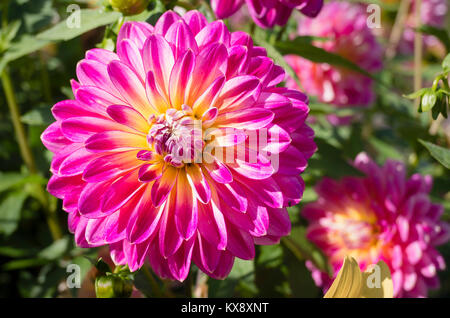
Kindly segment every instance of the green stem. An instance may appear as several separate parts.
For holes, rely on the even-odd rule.
[[[1,75],[2,84],[5,93],[15,132],[18,142],[21,155],[31,175],[32,174],[38,174],[38,172],[32,152],[27,140],[25,129],[20,119],[20,113],[10,76],[6,67]],[[47,221],[51,234],[54,240],[58,240],[63,236],[56,216],[56,209],[50,208],[50,207],[47,195],[41,186],[37,186],[34,194],[39,200],[44,207]]]
[[[52,103],[52,95],[50,85],[49,76],[47,68],[45,62],[44,57],[42,52],[39,52],[39,56],[41,64],[41,76],[45,100],[50,104]]]
[[[421,13],[422,0],[417,0],[415,3],[415,24],[416,30],[414,44],[414,90],[417,91],[421,89],[422,83],[422,45],[423,47],[422,38],[422,33],[420,32],[421,20],[420,11]],[[416,98],[416,109],[420,102],[420,98]]]
[[[160,288],[159,285],[148,268],[145,266],[144,265],[141,269],[146,277],[152,289],[155,296],[160,298],[164,296],[163,293]]]

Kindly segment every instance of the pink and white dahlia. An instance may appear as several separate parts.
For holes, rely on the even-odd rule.
[[[332,1],[324,5],[320,14],[314,19],[302,19],[299,23],[297,34],[328,38],[328,40],[314,41],[314,45],[346,58],[368,72],[374,72],[381,69],[383,52],[374,35],[367,25],[367,16],[363,7],[353,3]],[[289,55],[285,58],[298,76],[301,83],[307,94],[317,96],[321,102],[333,104],[338,107],[359,106],[368,106],[374,101],[375,95],[372,88],[373,80],[365,75],[346,69],[337,67],[324,63],[318,64],[294,55]],[[294,81],[290,80],[289,87],[298,87]]]
[[[432,185],[432,177],[415,174],[407,178],[405,165],[396,161],[388,160],[383,167],[379,167],[363,152],[356,157],[354,165],[367,176],[363,177],[346,177],[338,182],[325,177],[315,188],[319,196],[318,201],[306,205],[303,210],[303,214],[310,222],[306,236],[326,254],[336,276],[346,256],[355,257],[363,271],[371,264],[375,264],[380,260],[384,261],[391,270],[394,287],[394,296],[399,297],[425,297],[429,288],[438,288],[439,282],[437,271],[445,268],[444,260],[435,247],[450,240],[450,225],[440,220],[443,210],[443,206],[431,202],[429,195]],[[308,263],[314,279],[317,285],[327,290],[332,280],[328,275]]]
[[[306,95],[277,85],[284,80],[285,72],[270,59],[263,48],[254,46],[250,36],[242,32],[230,33],[222,21],[208,22],[201,13],[192,10],[181,17],[170,10],[160,18],[154,27],[146,23],[126,22],[121,29],[117,41],[117,53],[99,49],[89,50],[77,67],[78,81],[72,82],[75,99],[59,102],[52,109],[56,122],[49,126],[41,137],[45,146],[54,153],[48,191],[63,201],[63,207],[69,214],[69,229],[74,233],[77,244],[83,247],[109,245],[115,264],[126,264],[135,272],[148,259],[154,271],[161,277],[182,280],[188,275],[191,260],[204,272],[215,278],[225,278],[230,271],[235,257],[251,260],[255,254],[254,244],[273,244],[290,231],[290,221],[285,207],[299,202],[304,186],[300,173],[306,168],[308,158],[317,150],[313,140],[313,132],[305,123],[308,112]]]
[[[286,24],[294,9],[300,11],[305,15],[311,17],[315,17],[320,11],[323,5],[323,0],[243,0],[211,0],[211,6],[217,17],[221,19],[230,17],[232,15],[241,8],[244,3],[246,3],[250,14],[257,25],[264,28],[271,28],[277,25],[282,26]]]

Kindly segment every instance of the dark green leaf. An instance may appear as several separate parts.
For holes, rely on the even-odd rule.
[[[426,141],[422,140],[419,139],[420,144],[421,143],[427,148],[431,155],[445,167],[450,170],[450,149],[447,149],[436,145]]]

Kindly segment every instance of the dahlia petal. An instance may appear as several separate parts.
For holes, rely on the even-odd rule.
[[[155,181],[152,187],[151,196],[154,206],[157,207],[161,206],[165,202],[171,191],[177,179],[178,173],[178,169],[171,166],[167,166],[163,172],[163,176]]]
[[[234,182],[227,183],[219,182],[215,183],[213,180],[208,181],[214,186],[211,187],[217,191],[217,195],[221,198],[221,202],[225,203],[227,205],[231,208],[238,210],[236,211],[245,212],[247,209],[247,199],[246,194],[242,187],[240,187],[238,183]]]
[[[153,72],[155,81],[160,91],[164,96],[168,96],[169,81],[171,72],[175,63],[174,56],[169,44],[162,36],[156,35],[151,35],[146,41],[144,45],[143,51],[144,67],[146,72]]]
[[[118,210],[130,200],[138,191],[141,188],[145,185],[138,182],[138,170],[134,170],[126,174],[115,181],[109,188],[106,192],[101,201],[101,212],[107,213]]]
[[[67,176],[69,177],[53,175],[50,179],[47,185],[47,191],[54,196],[58,198],[62,199],[66,196],[65,195],[71,192],[73,186],[83,185],[82,184],[81,178],[78,176]]]
[[[147,23],[133,21],[129,21],[124,23],[120,29],[118,36],[117,43],[119,43],[127,39],[131,41],[140,49],[142,49],[144,43],[148,36],[154,32],[153,26]]]
[[[56,121],[46,128],[46,129],[41,136],[41,140],[45,146],[47,148],[54,153],[58,152],[66,146],[70,144],[70,141],[62,134],[61,129],[61,121]]]
[[[248,49],[246,46],[236,45],[231,47],[229,51],[228,65],[226,74],[227,78],[231,78],[239,75],[247,71],[248,67],[248,62],[249,58]]]
[[[195,57],[193,52],[191,49],[187,49],[187,50],[176,62],[171,73],[169,83],[169,97],[172,107],[177,109],[181,109],[181,107],[184,103],[185,99],[185,92],[188,85],[188,82],[191,77],[193,70],[195,66]]]
[[[108,117],[106,111],[107,107],[111,105],[120,104],[125,104],[126,102],[122,100],[117,96],[115,96],[107,92],[100,88],[93,86],[82,86],[76,91],[75,96],[77,100],[83,103],[86,110],[97,114],[101,117]]]
[[[112,119],[121,124],[132,128],[140,132],[147,134],[149,130],[150,126],[147,120],[138,111],[131,107],[122,105],[112,105],[107,108],[107,112]]]
[[[105,49],[99,48],[94,48],[92,49],[87,51],[86,54],[86,59],[89,60],[94,60],[103,64],[107,64],[112,61],[114,60],[118,60],[119,58],[117,54],[111,51]]]
[[[175,196],[170,196],[169,200],[165,204],[164,212],[161,218],[160,224],[159,235],[159,249],[161,254],[165,259],[175,254],[182,244],[183,240],[181,236],[178,233],[175,222],[174,211],[169,208],[176,205]]]
[[[160,92],[160,90],[156,82],[153,72],[149,71],[147,74],[146,84],[145,82],[146,95],[150,103],[151,107],[159,113],[165,113],[166,109],[170,108],[169,103],[164,94]]]
[[[242,129],[255,130],[260,129],[265,127],[271,123],[274,117],[274,113],[269,110],[262,108],[250,108],[242,110],[224,113],[219,115],[216,122],[219,126],[226,127],[230,127],[238,129]]]
[[[76,71],[77,76],[81,84],[85,86],[91,86],[100,87],[109,91],[117,97],[118,93],[109,76],[108,77],[107,65],[97,61],[93,60],[83,60],[78,63]]]
[[[217,0],[212,0],[211,2],[211,6],[214,12],[220,20],[221,19],[227,18],[235,13],[242,5],[244,1],[242,0],[233,0],[229,1]]]
[[[100,210],[101,204],[101,200],[104,196],[104,194],[111,185],[112,181],[106,181],[104,182],[94,183],[90,183],[86,184],[81,193],[78,202],[78,209],[80,213],[86,218],[100,218],[108,215],[114,212],[113,211],[106,213]]]
[[[175,12],[170,10],[166,12],[158,19],[158,20],[155,26],[155,33],[165,36],[168,31],[172,25],[176,23],[177,21],[181,19],[181,17]]]
[[[104,131],[96,134],[88,138],[85,143],[86,149],[93,152],[118,151],[129,150],[133,148],[144,149],[148,147],[147,139],[143,135],[119,131]]]
[[[154,234],[158,227],[164,208],[163,206],[158,208],[153,207],[150,195],[151,187],[146,187],[145,191],[137,203],[134,207],[126,229],[127,240],[133,244],[142,243]]]
[[[198,49],[196,41],[194,36],[188,26],[183,19],[181,19],[171,25],[166,34],[165,39],[171,44],[174,55],[175,60],[177,60],[184,55],[187,50],[192,50],[196,54],[198,53]]]
[[[65,158],[59,167],[59,175],[64,176],[72,176],[82,174],[84,170],[92,160],[99,156],[89,152],[83,147],[82,147]]]
[[[206,204],[210,201],[211,197],[211,190],[207,181],[206,180],[200,167],[196,165],[192,165],[190,166],[186,166],[187,179],[197,199],[201,201],[202,203]]]
[[[235,256],[242,259],[247,260],[252,260],[255,256],[255,250],[253,240],[251,235],[239,229],[234,226],[227,226],[228,231],[229,233],[227,245],[227,250],[231,252]]]
[[[129,170],[137,168],[141,164],[136,158],[138,150],[128,150],[130,151],[116,152],[107,154],[95,159],[88,163],[84,170],[83,176],[83,180],[90,182],[99,182],[109,180],[118,176]]]
[[[201,264],[206,273],[212,273],[217,268],[221,255],[221,251],[218,250],[213,246],[205,239],[198,233],[197,238],[196,246],[194,248],[194,252],[193,259],[196,264]]]
[[[207,24],[208,22],[204,15],[199,12],[200,11],[194,10],[190,10],[192,11],[189,11],[182,17],[184,21],[188,24],[189,28],[195,37]]]
[[[116,122],[106,119],[94,117],[77,117],[75,118],[71,118],[64,120],[61,124],[61,130],[65,137],[70,140],[74,142],[82,142],[86,141],[89,137],[106,130],[113,131],[119,131],[136,132],[135,130],[126,126],[120,124]]]
[[[144,68],[143,61],[140,50],[134,42],[130,40],[126,39],[118,42],[117,49],[118,55],[121,61],[131,67],[132,70],[138,75],[140,80],[143,82],[146,78],[146,74]]]
[[[139,171],[139,181],[142,182],[150,182],[160,178],[162,176],[163,172],[163,165],[161,164],[146,164],[141,167]]]
[[[197,230],[198,220],[198,211],[197,200],[194,195],[192,191],[189,191],[189,185],[187,177],[184,173],[180,173],[177,180],[176,189],[176,194],[174,194],[176,197],[176,201],[175,206],[171,207],[174,211],[176,228],[177,228],[179,234],[183,239],[187,240],[191,239]]]
[[[74,100],[66,100],[57,103],[53,106],[51,110],[53,115],[57,120],[62,121],[69,118],[76,117],[95,117],[99,115],[89,111],[83,108],[83,104],[78,101]]]
[[[196,65],[190,81],[188,90],[189,92],[189,97],[186,104],[190,105],[194,105],[195,101],[211,86],[213,82],[217,80],[225,74],[227,65],[226,60],[228,53],[226,47],[220,43],[213,43],[200,51],[199,55],[196,56]],[[204,71],[208,69],[208,73]]]
[[[216,79],[212,83],[195,102],[193,105],[194,112],[198,115],[204,115],[208,110],[213,109],[218,109],[214,107],[210,108],[215,102],[219,95],[219,93],[222,89],[225,83],[225,76],[220,76]]]
[[[195,37],[197,43],[199,48],[201,48],[213,43],[222,43],[228,46],[230,41],[230,33],[227,28],[223,21],[214,21],[201,30]]]
[[[248,107],[254,105],[259,96],[261,89],[260,83],[259,79],[253,76],[245,75],[241,75],[243,76],[238,76],[231,79],[226,82],[221,92],[219,97],[214,105],[222,111],[231,111],[235,110],[238,106],[240,110]]]
[[[269,226],[267,232],[270,235],[278,237],[286,236],[290,234],[291,228],[291,224],[290,220],[289,215],[286,209],[277,209],[267,208],[269,221],[268,222]]]
[[[108,66],[108,72],[111,79],[117,89],[122,97],[133,107],[138,111],[147,119],[152,113],[152,109],[146,97],[145,89],[144,84],[138,77],[135,72],[129,68],[126,64],[118,61],[112,61]]]
[[[227,230],[223,214],[220,211],[214,204],[207,205],[200,204],[198,207],[198,225],[199,233],[211,244],[218,250],[224,250],[227,245],[227,238],[228,240]]]
[[[181,282],[185,280],[188,276],[191,263],[192,254],[195,241],[195,238],[185,241],[175,254],[169,257],[168,258],[168,266],[170,271],[175,279]]]
[[[226,165],[214,157],[212,163],[210,164],[204,164],[205,167],[211,177],[215,181],[219,183],[231,183],[233,180],[233,176],[231,172]]]

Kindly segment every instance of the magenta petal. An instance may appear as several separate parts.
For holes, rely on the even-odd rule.
[[[174,211],[170,209],[172,203],[166,202],[163,214],[161,218],[159,234],[159,248],[161,255],[165,258],[172,256],[179,249],[183,242],[182,237],[178,233],[175,222]],[[173,204],[177,204],[174,201]]]
[[[128,225],[126,230],[127,236],[128,241],[133,244],[140,243],[146,240],[155,233],[158,227],[164,207],[156,208],[152,206],[152,204],[149,191],[150,187],[147,187],[143,193],[139,201],[133,209],[132,215],[129,220]]]
[[[102,212],[106,213],[118,210],[132,198],[144,185],[138,182],[138,170],[134,170],[126,174],[120,178],[115,181],[109,188],[104,195],[101,201],[101,208]]]
[[[185,280],[189,273],[190,268],[193,249],[195,241],[195,238],[191,238],[190,240],[185,241],[181,247],[180,247],[176,253],[168,258],[168,266],[170,271],[175,279],[181,282]]]

